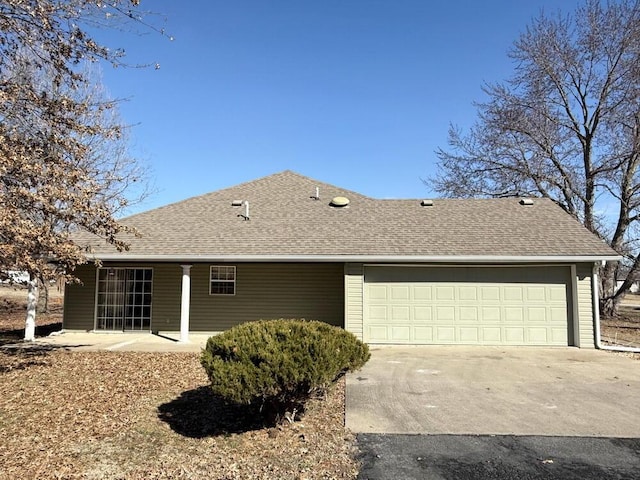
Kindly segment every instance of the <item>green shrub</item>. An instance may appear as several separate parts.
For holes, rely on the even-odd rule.
[[[361,368],[370,357],[368,346],[343,329],[322,322],[290,319],[277,319],[244,323],[216,336],[210,337],[201,356],[201,362],[207,373],[214,393],[227,401],[242,404],[259,404],[270,415],[277,417],[289,412],[302,412],[306,401],[313,395],[323,392],[344,373]]]

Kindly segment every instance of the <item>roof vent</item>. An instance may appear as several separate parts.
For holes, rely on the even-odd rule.
[[[348,198],[340,196],[336,196],[338,197],[335,197],[331,200],[330,205],[334,207],[345,207],[349,205],[350,201]]]
[[[420,204],[422,206],[433,206],[433,200],[427,199],[423,199]]]
[[[534,203],[533,199],[529,198],[522,198],[519,203],[522,205],[527,205],[527,206],[531,205],[535,204]]]
[[[245,213],[243,214],[238,214],[237,216],[242,218],[246,221],[250,220],[249,211],[249,201],[247,200],[244,201],[240,200],[233,200],[232,202],[232,206],[240,206],[244,205],[245,207]]]
[[[310,198],[314,200],[319,200],[320,198],[320,196],[319,187],[316,187],[315,191],[315,195],[312,195]]]

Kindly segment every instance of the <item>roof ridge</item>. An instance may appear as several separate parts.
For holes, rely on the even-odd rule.
[[[292,170],[286,170],[279,173],[281,174],[288,173],[298,177],[305,180],[329,187],[330,188],[340,190],[346,194],[351,194],[363,198],[373,200],[377,200],[374,198],[366,195],[351,189],[347,189],[337,185],[320,180],[304,175]],[[278,175],[277,173],[273,175]]]
[[[297,173],[290,170],[286,170],[274,173],[255,179],[246,181],[230,186],[196,195],[151,209],[140,212],[118,219],[118,221],[121,221],[133,219],[141,215],[145,215],[151,212],[159,211],[201,198],[216,195],[227,190],[238,188],[260,181],[286,173]]]
[[[285,170],[260,177],[256,179],[246,181],[216,190],[197,195],[135,214],[120,218],[119,221],[127,221],[140,216],[170,208],[174,208],[178,205],[198,199],[220,195],[229,190],[240,189],[244,187],[280,177],[291,176],[317,185],[315,186],[339,190],[344,194],[353,196],[364,199],[377,200],[353,190],[346,189],[339,186],[304,175],[289,169]]]

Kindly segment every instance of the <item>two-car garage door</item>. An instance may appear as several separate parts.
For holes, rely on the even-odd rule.
[[[416,344],[548,345],[568,345],[572,336],[570,317],[570,267],[416,267],[372,266],[365,268],[364,341],[372,343]]]

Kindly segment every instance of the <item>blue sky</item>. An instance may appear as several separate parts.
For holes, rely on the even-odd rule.
[[[171,41],[157,34],[134,35],[112,32],[100,32],[111,47],[124,47],[130,63],[159,63],[160,69],[128,69],[104,67],[103,80],[112,97],[128,99],[119,108],[124,121],[133,126],[131,152],[149,164],[157,193],[129,213],[155,207],[288,169],[377,198],[419,198],[436,196],[421,180],[435,174],[436,148],[446,146],[449,123],[468,128],[475,120],[473,101],[482,100],[481,84],[506,79],[514,68],[506,52],[533,17],[540,13],[573,12],[578,0],[500,0],[441,2],[422,0],[224,1],[179,2],[166,0],[142,1],[142,6],[160,14],[156,19],[176,39]]]

